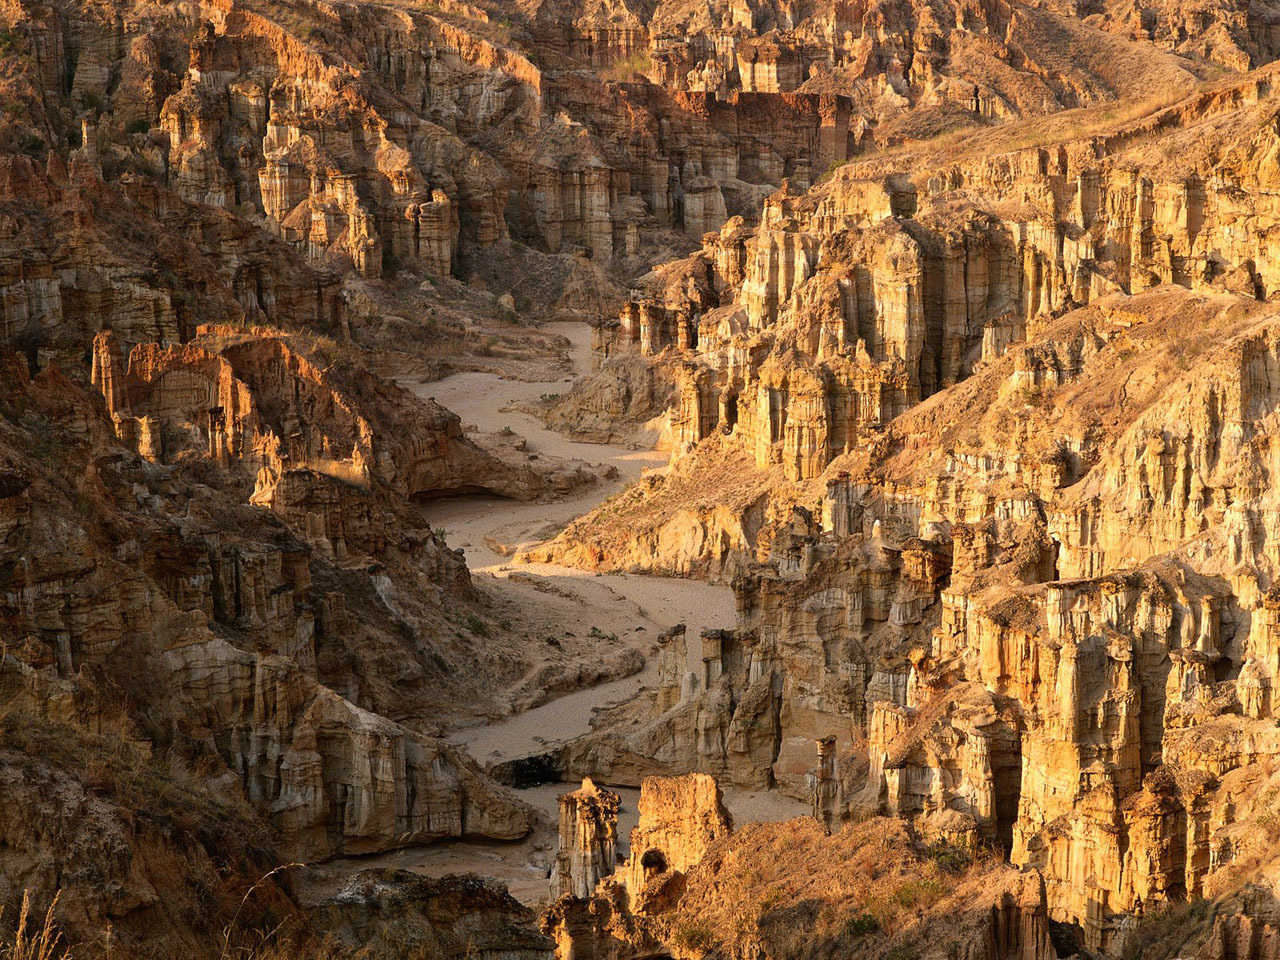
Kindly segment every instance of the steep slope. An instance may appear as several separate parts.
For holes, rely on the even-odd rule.
[[[734,578],[738,629],[666,640],[656,689],[599,716],[595,731],[553,758],[569,773],[625,784],[653,771],[705,770],[735,784],[809,796],[828,825],[881,812],[909,820],[925,837],[992,844],[1044,877],[1050,917],[1075,929],[1083,946],[1113,954],[1135,948],[1133,918],[1158,905],[1274,885],[1270,808],[1275,800],[1275,677],[1272,446],[1277,322],[1268,246],[1275,104],[1269,68],[1080,140],[989,156],[993,133],[952,147],[945,167],[929,151],[850,166],[811,192],[781,191],[769,200],[757,231],[732,223],[696,257],[660,271],[624,311],[607,349],[677,366],[684,381],[671,432],[681,439],[670,474],[578,523],[539,554],[607,568],[675,567]],[[1054,126],[1035,121],[1008,138],[1039,136]],[[751,535],[719,539],[704,531],[746,529]],[[749,501],[736,492],[756,477]]]

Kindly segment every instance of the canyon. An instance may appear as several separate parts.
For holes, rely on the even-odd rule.
[[[850,957],[942,960],[1280,960],[1280,442],[1280,7],[1255,3],[875,0],[0,0],[0,872],[0,956],[616,960]],[[57,953],[23,953],[46,910]]]

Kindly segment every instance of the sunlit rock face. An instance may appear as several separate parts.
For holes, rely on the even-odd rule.
[[[1162,288],[1128,298],[1112,297],[1040,324],[1038,334],[888,424],[875,456],[837,457],[825,474],[818,514],[800,513],[774,536],[757,572],[738,576],[739,628],[701,637],[693,657],[683,633],[665,641],[658,700],[634,705],[641,723],[606,725],[568,750],[570,769],[633,779],[650,764],[707,770],[740,785],[812,796],[819,817],[834,826],[874,811],[910,820],[927,837],[964,846],[990,844],[1044,877],[1049,916],[1075,926],[1096,949],[1119,949],[1131,932],[1127,918],[1154,904],[1212,895],[1262,854],[1270,829],[1253,825],[1274,789],[1276,643],[1272,559],[1265,544],[1271,489],[1248,478],[1266,475],[1272,403],[1267,359],[1278,321],[1272,308],[1225,293]]]
[[[874,812],[902,818],[935,842],[992,847],[1044,877],[1047,910],[1093,950],[1124,951],[1152,906],[1223,894],[1269,855],[1270,816],[1258,812],[1274,799],[1275,568],[1271,471],[1277,317],[1268,254],[1244,240],[1243,222],[1273,222],[1264,154],[1274,149],[1267,69],[1095,136],[1009,151],[856,162],[806,191],[789,184],[767,200],[758,227],[731,220],[693,256],[647,275],[600,344],[611,358],[638,357],[673,375],[672,471],[638,495],[654,512],[623,501],[608,528],[589,516],[541,553],[604,569],[691,569],[733,581],[740,608],[735,630],[664,641],[658,695],[611,714],[565,752],[568,769],[636,782],[648,768],[705,770],[739,786],[775,787],[813,802],[816,816],[833,829]],[[1233,921],[1204,932],[1207,953],[1248,934]],[[731,503],[751,483],[756,494],[722,518],[707,485]],[[1203,150],[1194,146],[1227,130],[1239,149]],[[749,530],[739,541],[704,539],[713,517],[717,530]],[[700,526],[675,539],[677,518],[694,514]]]

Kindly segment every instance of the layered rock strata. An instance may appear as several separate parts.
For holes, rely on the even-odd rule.
[[[1031,341],[990,360],[964,382],[892,420],[874,449],[837,458],[824,475],[820,504],[774,535],[761,570],[737,578],[739,628],[703,636],[694,673],[683,634],[667,640],[658,692],[601,716],[597,732],[566,748],[566,765],[577,773],[631,778],[651,764],[708,770],[745,786],[772,786],[815,798],[818,816],[832,826],[876,811],[911,821],[923,835],[964,849],[987,843],[1043,875],[1050,916],[1075,927],[1091,949],[1120,949],[1130,915],[1225,890],[1265,854],[1268,830],[1255,822],[1274,796],[1273,642],[1269,638],[1272,562],[1263,533],[1271,495],[1263,482],[1273,408],[1267,358],[1277,321],[1270,306],[1224,292],[1195,292],[1167,285],[1140,295],[1111,297],[1038,325]]]
[[[693,258],[652,273],[602,349],[683,364],[673,469],[643,494],[655,513],[624,512],[643,544],[702,479],[750,455],[763,495],[726,522],[758,518],[727,563],[720,544],[690,537],[652,554],[652,570],[679,558],[686,568],[734,576],[740,611],[736,630],[705,635],[693,656],[676,636],[656,694],[601,715],[595,732],[565,750],[568,770],[632,781],[648,768],[708,770],[739,784],[808,796],[829,826],[876,811],[909,820],[926,836],[964,847],[989,843],[1044,876],[1050,916],[1075,928],[1089,949],[1120,950],[1132,915],[1231,888],[1261,858],[1267,830],[1255,827],[1274,777],[1270,596],[1275,563],[1268,546],[1274,280],[1265,250],[1240,245],[1243,222],[1270,230],[1266,160],[1273,146],[1268,68],[1094,137],[997,155],[967,154],[902,175],[891,159],[850,166],[812,191],[782,190],[768,201],[758,230],[732,221]],[[607,568],[644,566],[623,532],[587,518],[542,555]],[[1233,146],[1197,148],[1214,137]]]

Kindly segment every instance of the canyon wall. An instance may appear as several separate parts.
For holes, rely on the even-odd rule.
[[[642,357],[679,372],[670,422],[674,465],[630,502],[583,520],[537,555],[601,569],[684,569],[732,580],[739,606],[735,629],[664,640],[657,686],[630,704],[611,709],[561,755],[567,771],[634,783],[649,769],[707,771],[745,788],[773,787],[813,801],[816,818],[833,830],[876,813],[904,819],[929,842],[992,849],[1043,877],[1048,915],[1089,949],[1120,954],[1134,942],[1135,918],[1238,888],[1270,855],[1275,767],[1272,506],[1276,278],[1259,237],[1271,228],[1269,155],[1276,149],[1270,67],[1088,136],[1000,153],[1001,134],[975,138],[974,149],[854,162],[806,192],[787,185],[767,201],[757,229],[732,220],[695,255],[650,273],[599,346],[609,357]],[[715,501],[736,505],[718,524],[753,526],[732,548],[696,535],[644,548],[691,504],[704,525]],[[1246,934],[1234,919],[1196,941],[1209,953]],[[759,484],[749,507],[735,496],[746,476]]]

